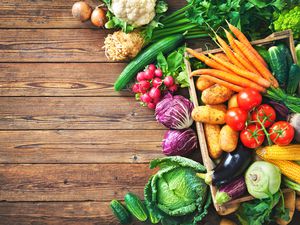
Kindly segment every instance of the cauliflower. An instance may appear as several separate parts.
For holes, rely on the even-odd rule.
[[[155,16],[155,12],[156,0],[112,0],[111,4],[110,9],[114,14],[116,17],[124,21],[133,26],[138,27],[145,25],[151,22]]]
[[[293,32],[294,36],[296,39],[300,38],[300,6],[297,6],[292,9],[287,11],[283,11],[273,23],[275,31],[280,31],[288,29],[291,29]]]

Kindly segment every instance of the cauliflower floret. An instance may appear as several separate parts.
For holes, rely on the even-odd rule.
[[[111,6],[111,10],[114,14],[118,18],[123,20],[129,24],[138,27],[148,24],[155,16],[155,12],[156,0],[112,0]]]

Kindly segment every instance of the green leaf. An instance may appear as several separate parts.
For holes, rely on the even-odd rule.
[[[176,79],[178,83],[179,83],[181,88],[189,87],[189,79],[188,75],[186,71],[183,71],[179,73],[177,77],[176,75]]]
[[[156,4],[155,11],[158,15],[159,14],[166,12],[168,9],[168,5],[165,1],[161,0],[159,0],[159,2],[158,0]]]
[[[168,68],[169,72],[173,73],[173,72],[177,71],[180,67],[183,59],[183,55],[177,51],[175,51],[171,53],[167,58]]]
[[[157,66],[161,69],[164,74],[166,74],[168,71],[168,65],[167,61],[162,52],[160,52],[157,56]]]

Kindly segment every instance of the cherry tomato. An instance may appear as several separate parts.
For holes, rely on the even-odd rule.
[[[241,109],[237,107],[236,107],[228,110],[226,114],[225,119],[226,124],[230,126],[233,130],[239,131],[244,129],[245,128],[245,124],[247,120],[248,114],[246,111]]]
[[[275,144],[283,146],[284,145],[288,145],[293,140],[295,131],[294,130],[294,129],[288,122],[284,121],[278,121],[271,126],[269,130],[270,138]]]
[[[265,138],[265,135],[261,127],[255,124],[249,124],[245,129],[241,131],[240,136],[241,141],[243,144],[245,146],[249,148],[256,148],[260,146],[263,142]]]
[[[240,108],[246,111],[249,111],[256,107],[260,105],[262,101],[262,97],[260,93],[256,90],[251,88],[247,88],[242,91],[238,93],[237,100],[239,108]]]
[[[275,121],[276,117],[276,113],[274,109],[269,105],[265,104],[262,104],[256,109],[252,112],[251,117],[252,121],[259,121],[263,123],[263,124],[266,128],[271,126]]]

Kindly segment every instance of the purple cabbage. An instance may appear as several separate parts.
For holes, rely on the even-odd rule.
[[[193,103],[184,97],[179,95],[173,96],[169,93],[165,95],[165,96],[157,105],[155,111],[156,120],[168,128],[173,129],[179,130],[188,128],[192,125],[193,121],[191,115],[193,108],[194,108]]]
[[[172,156],[176,155],[183,156],[188,154],[195,150],[197,147],[197,139],[196,134],[193,129],[189,129],[185,130],[170,130],[165,133],[164,138],[162,144],[163,152],[165,155]]]

